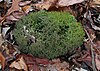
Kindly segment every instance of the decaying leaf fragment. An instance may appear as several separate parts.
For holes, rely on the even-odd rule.
[[[4,40],[1,33],[0,34],[0,47],[1,45],[2,44]],[[1,29],[1,28],[0,27],[0,29]]]
[[[6,17],[8,17],[8,19],[12,18],[15,20],[17,20],[11,16],[10,17],[10,18],[8,16],[11,15],[11,13],[15,12],[16,11],[20,11],[20,8],[18,4],[21,0],[12,0],[12,5],[8,10],[5,16],[0,20],[0,24],[1,24],[5,21]]]
[[[25,6],[31,3],[33,1],[26,1],[22,2],[19,2],[19,6]]]
[[[31,2],[33,1],[26,1],[22,2],[19,2],[19,5],[24,13],[26,14],[30,13],[28,12],[33,10],[31,6]]]
[[[31,12],[32,8],[30,5],[25,5],[27,6],[23,6],[22,9],[26,15],[27,14],[28,14],[30,10]]]
[[[0,23],[2,24],[3,22],[3,25],[8,24],[9,24],[9,21],[12,22],[19,21],[20,18],[26,14],[27,14],[31,11],[33,11],[33,7],[32,9],[31,4],[32,1],[23,1],[22,3],[22,0],[12,0],[12,5],[7,11],[6,15],[4,17],[0,17]],[[8,23],[4,23],[4,21],[7,21]]]
[[[6,60],[2,53],[0,51],[0,64],[2,68],[3,71],[4,69],[4,68],[6,64],[5,60]]]
[[[100,55],[97,55],[96,53],[95,60],[97,69],[100,70]]]
[[[12,0],[12,6],[11,7],[6,14],[6,15],[10,15],[11,13],[15,11],[19,11],[20,9],[19,5],[18,5],[21,0]]]
[[[14,59],[16,55],[20,53],[20,52],[15,46],[10,44],[11,43],[5,42],[4,43],[3,42],[0,48],[0,49],[6,60],[6,63]]]
[[[99,4],[100,6],[100,0],[93,0],[94,4]]]
[[[56,2],[57,0],[56,1],[54,0],[50,1],[50,0],[42,2],[35,4],[32,5],[35,7],[37,8],[35,9],[44,10],[42,9],[48,10],[50,7],[55,6],[56,6]]]
[[[35,4],[32,5],[35,6],[37,9],[42,10],[44,9],[49,10],[49,8],[54,7],[58,8],[59,10],[60,7],[64,7],[68,6],[79,3],[83,2],[85,0],[43,0],[45,1]]]
[[[39,71],[39,65],[45,65],[45,66],[51,63],[48,59],[45,59],[37,58],[33,56],[28,54],[29,55],[21,54],[20,54],[16,57],[18,58],[23,57],[27,66],[28,66],[28,70],[31,71]]]
[[[61,6],[67,6],[79,3],[83,2],[85,0],[59,0],[58,5]]]
[[[20,70],[28,71],[27,66],[22,56],[21,58],[20,58],[13,62],[10,66],[10,68],[14,68]]]

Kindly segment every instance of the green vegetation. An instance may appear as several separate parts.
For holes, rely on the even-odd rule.
[[[66,54],[68,51],[73,50],[77,47],[81,45],[83,42],[84,36],[85,34],[82,27],[80,23],[78,23],[74,17],[75,16],[70,15],[69,13],[61,12],[49,12],[42,11],[38,12],[32,13],[27,16],[23,17],[20,21],[16,23],[16,26],[13,32],[14,35],[19,46],[20,46],[20,50],[25,53],[30,53],[34,55],[34,56],[41,57],[45,57],[49,59],[51,59],[59,56],[62,55]],[[35,37],[35,42],[33,37],[33,36]]]

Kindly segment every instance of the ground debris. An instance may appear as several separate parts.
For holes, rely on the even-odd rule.
[[[13,24],[17,21],[18,21],[24,16],[28,15],[30,12],[31,11],[45,10],[50,11],[64,11],[69,12],[76,17],[77,20],[81,22],[86,32],[86,38],[84,41],[83,45],[77,49],[76,50],[77,52],[73,54],[65,55],[61,58],[62,57],[52,60],[50,60],[42,58],[38,58],[33,56],[29,54],[20,54],[20,51],[16,48],[20,48],[7,41],[5,41],[7,34],[7,33],[9,34],[7,29],[0,34],[0,65],[2,69],[2,70],[7,71],[16,71],[20,70],[29,71],[73,71],[77,70],[84,71],[92,71],[94,67],[98,70],[100,70],[100,1],[98,0],[69,0],[71,1],[65,0],[46,0],[38,1],[34,3],[33,2],[32,0],[27,0],[23,1],[19,0],[10,0],[7,2],[2,0],[1,2],[0,0],[0,25],[7,25],[7,28],[9,25],[7,24]],[[91,49],[91,44],[92,46],[93,49]],[[87,35],[88,34],[90,35]],[[94,66],[93,65],[94,63]]]

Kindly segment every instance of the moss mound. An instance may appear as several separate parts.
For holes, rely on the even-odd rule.
[[[45,57],[49,59],[51,59],[55,57],[59,57],[58,56],[66,54],[68,51],[73,50],[77,47],[81,45],[83,41],[84,37],[84,32],[82,27],[80,23],[78,23],[74,17],[68,13],[62,12],[49,12],[42,11],[38,12],[32,13],[27,16],[22,18],[19,22],[16,23],[16,26],[13,32],[17,42],[20,47],[20,50],[25,53],[30,53],[34,55],[35,56],[41,57]]]

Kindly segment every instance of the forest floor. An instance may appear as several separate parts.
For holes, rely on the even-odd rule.
[[[100,0],[40,0],[11,0],[0,0],[0,31],[1,29],[0,36],[0,67],[1,71],[99,71],[100,69]],[[41,10],[54,11],[62,11],[69,12],[73,15],[74,15],[77,20],[77,21],[81,22],[82,25],[86,34],[86,38],[82,46],[78,47],[74,54],[67,55],[67,54],[58,58],[50,60],[43,58],[39,58],[35,57],[30,54],[23,54],[16,48],[19,46],[14,45],[14,40],[12,32],[12,27],[14,23],[19,21],[23,16],[27,16],[30,12],[36,12]]]

